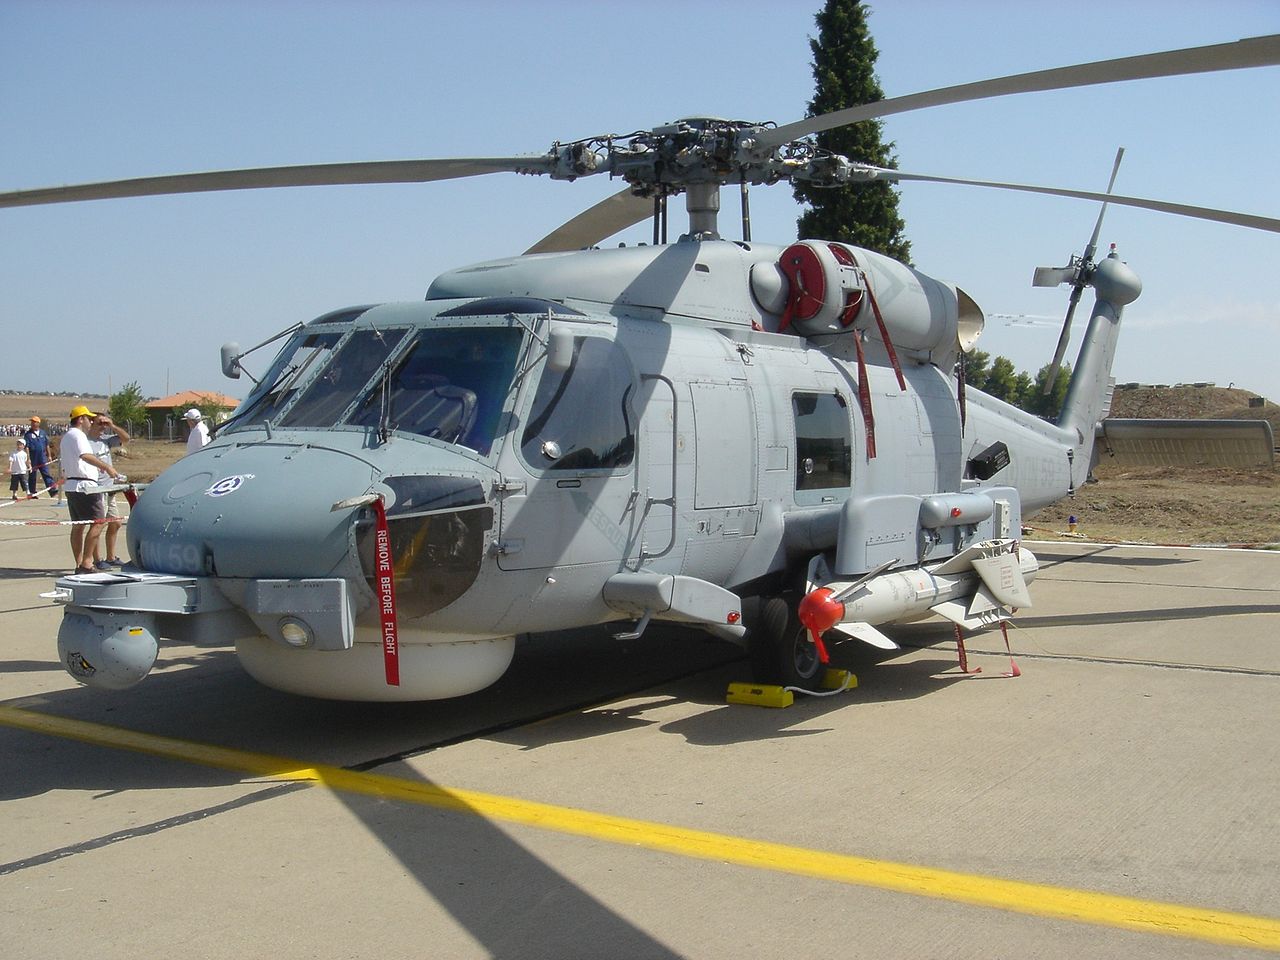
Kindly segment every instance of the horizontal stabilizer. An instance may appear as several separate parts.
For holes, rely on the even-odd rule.
[[[1275,462],[1275,444],[1271,424],[1265,419],[1216,420],[1136,419],[1107,418],[1100,422],[1096,435],[1095,457],[1119,466],[1185,466],[1232,467],[1248,469],[1273,467]]]

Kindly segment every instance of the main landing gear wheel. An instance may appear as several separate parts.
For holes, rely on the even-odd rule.
[[[757,625],[749,634],[749,648],[756,681],[815,690],[825,671],[815,646],[797,616],[797,604],[789,597],[771,597],[764,601]]]

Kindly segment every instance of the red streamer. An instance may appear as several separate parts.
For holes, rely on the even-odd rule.
[[[386,685],[399,686],[399,645],[394,583],[394,571],[390,537],[383,498],[379,497],[373,504],[376,519],[375,534],[375,580],[379,606]]]

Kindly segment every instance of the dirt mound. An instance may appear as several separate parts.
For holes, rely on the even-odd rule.
[[[1121,385],[1115,389],[1109,416],[1117,418],[1170,419],[1269,419],[1275,427],[1275,418],[1280,415],[1280,407],[1249,391],[1206,385],[1144,386]]]

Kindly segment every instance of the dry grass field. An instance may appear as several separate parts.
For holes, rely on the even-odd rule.
[[[106,407],[107,398],[101,396],[69,397],[34,394],[0,394],[0,424],[27,424],[31,416],[40,416],[45,423],[65,423],[72,407],[83,404],[96,412]],[[171,443],[161,440],[136,439],[112,457],[117,467],[133,481],[148,482],[183,455],[185,448],[183,442]],[[56,453],[58,437],[52,437]]]
[[[83,404],[95,411],[106,406],[108,398],[101,396],[70,397],[35,394],[0,394],[0,424],[20,423],[25,425],[31,416],[40,416],[44,421],[65,422],[71,409],[78,405]]]
[[[1253,471],[1206,468],[1179,468],[1159,467],[1128,470],[1099,464],[1094,479],[1070,497],[1024,521],[1033,529],[1033,539],[1068,538],[1068,517],[1074,515],[1078,522],[1074,539],[1103,542],[1260,546],[1280,543],[1280,476],[1275,469]]]

